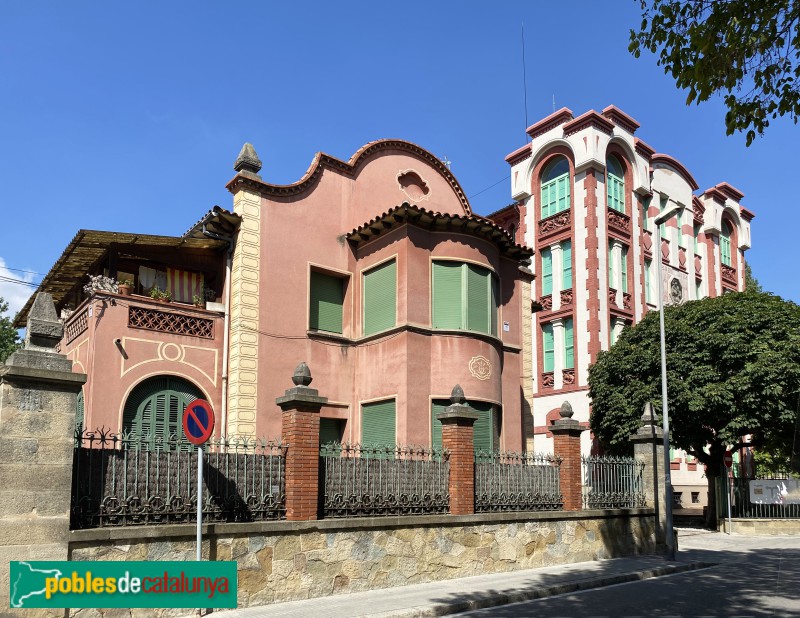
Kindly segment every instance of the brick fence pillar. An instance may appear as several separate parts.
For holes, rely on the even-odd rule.
[[[0,614],[4,615],[9,605],[9,560],[68,560],[68,550],[72,476],[77,396],[86,380],[86,374],[72,373],[72,362],[54,350],[63,335],[63,326],[57,317],[51,294],[38,293],[28,317],[25,347],[11,355],[5,365],[0,364]],[[41,610],[37,615],[63,616],[63,610]]]
[[[450,473],[449,478],[450,514],[457,515],[473,514],[475,505],[474,438],[474,423],[478,418],[478,414],[467,406],[463,390],[456,384],[451,395],[451,405],[436,416],[442,424],[442,447],[450,452]]]
[[[313,520],[318,519],[319,499],[319,457],[320,409],[327,402],[327,398],[318,396],[318,390],[308,387],[312,380],[310,371],[305,362],[300,362],[292,378],[295,386],[285,391],[285,395],[276,399],[276,404],[282,408],[282,441],[287,446],[286,457],[285,480],[286,517],[288,521]]]
[[[641,419],[642,423],[636,433],[631,435],[630,439],[634,446],[634,458],[644,464],[643,479],[646,506],[654,508],[656,512],[656,542],[659,548],[663,550],[666,546],[666,512],[667,496],[664,465],[663,431],[655,416],[652,404],[647,402]]]
[[[561,418],[557,420],[548,428],[554,436],[554,454],[562,459],[560,467],[560,490],[564,500],[563,509],[571,511],[582,510],[582,490],[581,433],[585,430],[578,421],[572,419],[573,411],[571,405],[566,401],[562,404],[560,412]]]

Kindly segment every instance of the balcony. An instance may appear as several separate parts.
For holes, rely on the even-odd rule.
[[[721,264],[721,274],[723,282],[733,286],[735,289],[738,285],[736,269],[728,265]]]
[[[610,229],[625,237],[630,237],[631,231],[631,224],[630,217],[616,210],[609,208],[608,211],[608,223]]]

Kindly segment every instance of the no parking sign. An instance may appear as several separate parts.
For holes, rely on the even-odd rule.
[[[209,402],[199,399],[197,399],[187,405],[184,411],[183,418],[183,425],[184,433],[188,441],[197,446],[204,444],[210,438],[213,433],[215,420],[213,410]]]

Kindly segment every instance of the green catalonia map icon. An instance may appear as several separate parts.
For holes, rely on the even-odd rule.
[[[39,569],[26,562],[16,562],[17,568],[10,581],[10,608],[33,607],[31,602],[34,597],[40,596],[44,597],[46,590],[46,579],[51,578],[58,578],[62,576],[62,572],[57,569]]]

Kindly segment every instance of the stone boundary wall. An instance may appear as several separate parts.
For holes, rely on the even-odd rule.
[[[461,516],[443,515],[292,522],[266,522],[235,524],[210,524],[204,527],[203,555],[205,559],[238,561],[238,607],[245,607],[447,579],[638,554],[650,554],[656,552],[656,530],[653,508],[626,510],[601,510],[570,512],[500,513]],[[193,560],[195,555],[195,525],[165,525],[71,531],[69,560]],[[161,615],[181,615],[187,610],[152,610]],[[71,615],[84,615],[85,611],[73,611]]]
[[[731,532],[735,535],[755,536],[776,535],[800,535],[800,519],[767,519],[745,518],[734,518],[730,530],[728,519],[720,520],[720,531],[726,533]]]

